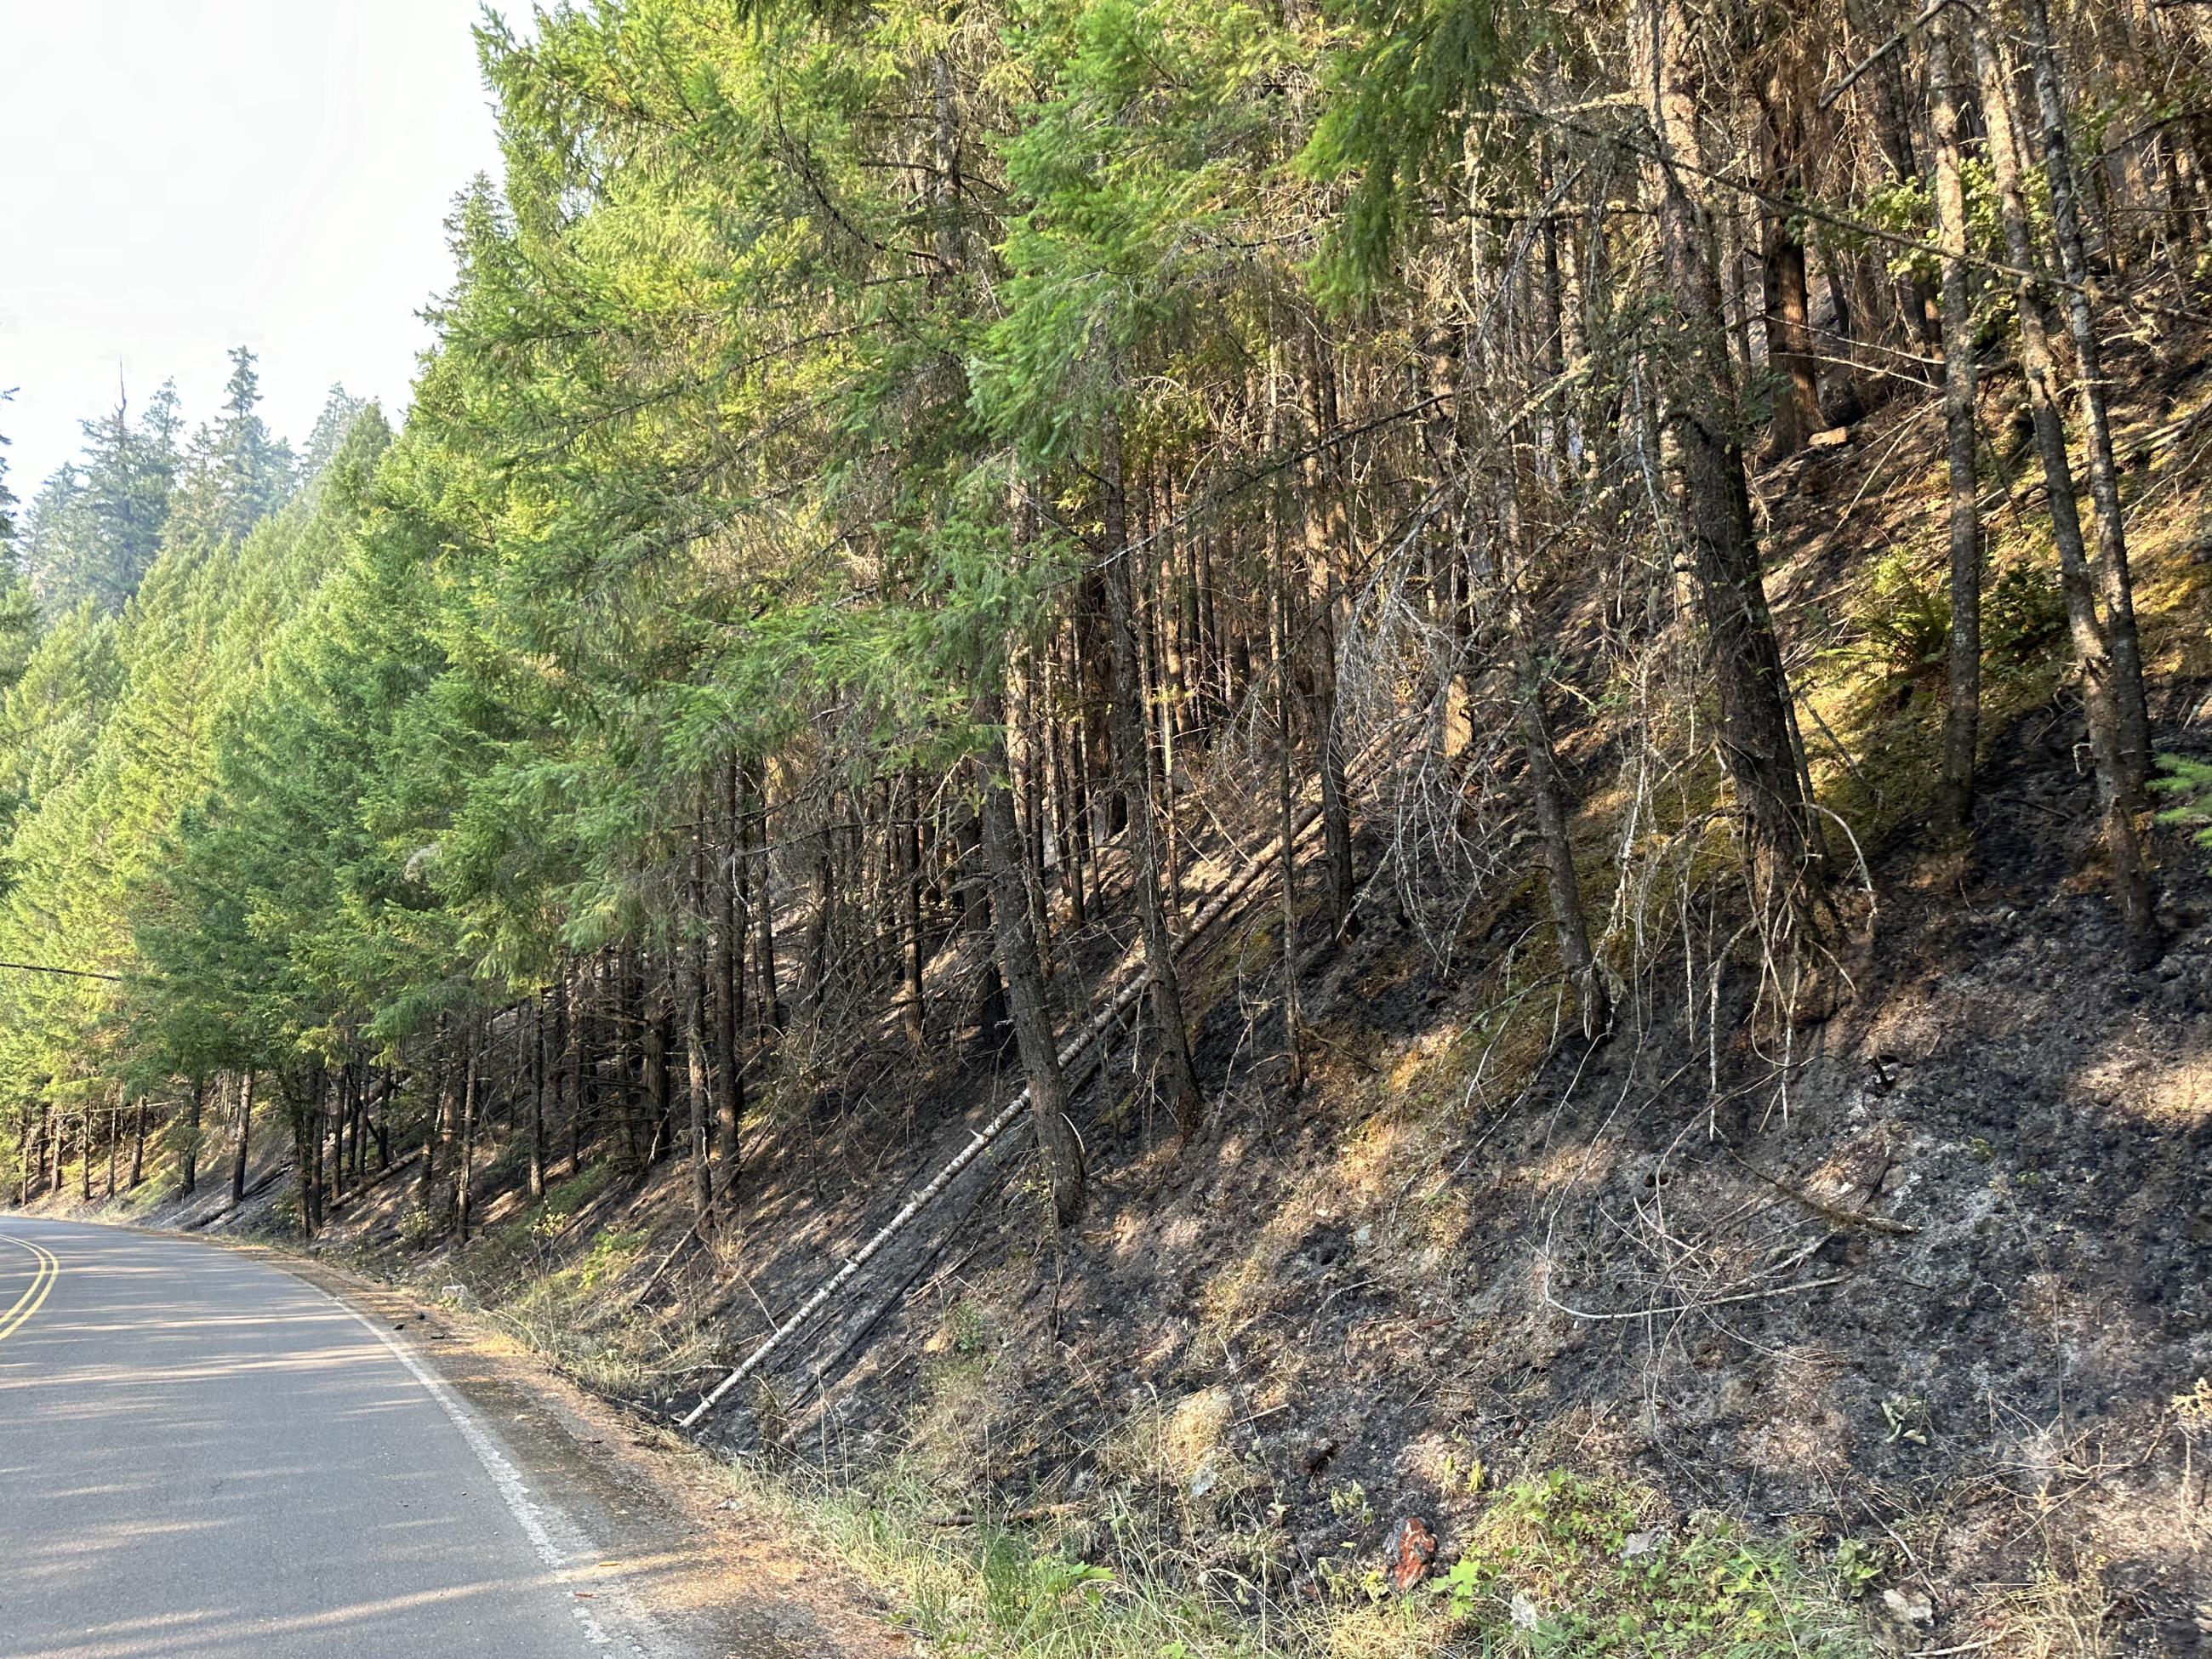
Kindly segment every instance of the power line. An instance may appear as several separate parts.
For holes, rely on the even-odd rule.
[[[112,982],[125,982],[125,975],[39,964],[0,961],[0,969],[90,979]]]

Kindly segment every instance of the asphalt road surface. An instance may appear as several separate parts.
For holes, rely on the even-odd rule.
[[[214,1247],[89,1225],[0,1215],[0,1656],[10,1659],[260,1659],[311,1655],[387,1659],[477,1654],[510,1659],[630,1659],[663,1650],[651,1629],[590,1572],[592,1544],[473,1408],[385,1329],[278,1268]]]

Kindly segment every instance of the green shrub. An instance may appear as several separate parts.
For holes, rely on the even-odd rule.
[[[1556,1470],[1506,1490],[1463,1540],[1459,1559],[1437,1583],[1433,1592],[1474,1652],[1530,1659],[1619,1654],[1645,1659],[1841,1659],[1864,1650],[1862,1638],[1841,1606],[1834,1576],[1809,1567],[1786,1542],[1758,1538],[1717,1515],[1675,1517],[1649,1492]]]
[[[1944,574],[1923,572],[1905,554],[1891,554],[1878,562],[1872,572],[1868,597],[1852,616],[1864,650],[1882,670],[1887,685],[1938,690],[1947,682],[1951,628],[1951,607]],[[2019,563],[2008,566],[1985,584],[1982,597],[1982,644],[1984,664],[1999,675],[2033,665],[2066,634],[2064,599],[2057,580],[2037,564]]]
[[[2019,563],[2008,567],[1984,587],[1982,608],[1982,641],[1985,660],[2000,668],[2025,666],[2039,658],[2066,630],[2064,599],[2056,580],[2036,564]]]
[[[1946,587],[1936,579],[1921,574],[1910,556],[1893,552],[1878,562],[1872,573],[1869,596],[1853,617],[1867,648],[1891,683],[1931,688],[1941,685],[1945,677],[1951,624],[1951,608]]]

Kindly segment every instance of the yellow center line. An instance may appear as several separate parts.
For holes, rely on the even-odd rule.
[[[30,1252],[38,1265],[29,1285],[6,1311],[0,1314],[0,1340],[4,1340],[17,1331],[38,1312],[47,1297],[61,1270],[58,1259],[43,1246],[10,1235],[0,1234],[0,1242],[12,1243]]]

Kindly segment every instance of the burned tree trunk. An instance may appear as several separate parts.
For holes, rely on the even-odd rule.
[[[458,1161],[454,1186],[454,1224],[457,1243],[465,1247],[471,1237],[475,1152],[479,1108],[481,1054],[481,1023],[472,1021],[468,1039],[464,1079],[461,1091]]]
[[[1955,88],[1960,66],[1954,25],[1946,21],[1935,35],[1931,70],[1931,124],[1936,149],[1935,193],[1942,257],[1941,310],[1948,489],[1950,632],[1939,820],[1954,834],[1972,829],[1979,722],[1981,558],[1977,487],[1973,326],[1960,118]]]
[[[1665,421],[1674,453],[1688,556],[1719,696],[1721,762],[1739,796],[1769,897],[1819,900],[1826,889],[1823,854],[1798,744],[1790,691],[1766,599],[1741,442],[1739,393],[1726,345],[1726,322],[1711,250],[1709,219],[1698,188],[1704,174],[1689,70],[1692,49],[1684,0],[1655,0],[1650,9],[1653,118],[1662,156],[1653,168],[1662,272],[1680,322]]]
[[[2031,240],[2017,131],[2003,65],[1985,29],[1975,23],[1971,33],[2008,260],[2014,270],[2020,362],[2028,391],[2035,442],[2044,474],[2070,637],[2081,675],[2083,710],[2099,795],[2110,878],[2132,961],[2142,965],[2155,960],[2163,949],[2134,821],[2120,702],[2104,621],[2100,616],[2075,494],[2072,471]]]
[[[2081,228],[2075,172],[2045,0],[2021,0],[2021,13],[2028,32],[2053,229],[2065,281],[2063,303],[2073,343],[2087,434],[2087,458],[2099,545],[2095,572],[2104,604],[2105,636],[2111,665],[2124,795],[2130,811],[2136,805],[2150,766],[2150,738],[2125,534],[2111,430],[2102,349],[2090,296],[2091,273]]]
[[[1119,423],[1109,416],[1101,478],[1103,540],[1101,574],[1106,596],[1115,686],[1110,702],[1113,757],[1118,787],[1127,806],[1132,880],[1142,933],[1154,1019],[1162,1093],[1182,1137],[1196,1132],[1201,1109],[1182,1000],[1180,974],[1165,910],[1144,690],[1139,666],[1131,568],[1138,551],[1130,546]],[[1003,793],[1007,787],[1002,775],[988,788]],[[995,763],[1003,775],[1006,763],[1002,742]],[[1006,811],[1012,817],[1012,797],[1006,793]]]
[[[1080,1212],[1085,1197],[1085,1174],[1081,1146],[1068,1117],[1068,1096],[1030,921],[1030,908],[1003,738],[995,737],[981,759],[984,772],[980,811],[984,850],[991,877],[996,951],[1030,1092],[1033,1117],[1058,1224],[1070,1225]],[[1002,718],[1001,699],[994,696],[985,700],[980,718],[994,727]]]
[[[250,1069],[240,1074],[237,1081],[237,1122],[231,1175],[231,1200],[234,1207],[242,1204],[245,1196],[248,1169],[254,1080],[254,1073]]]
[[[713,1117],[708,1073],[707,997],[702,957],[706,945],[694,927],[679,935],[675,946],[680,976],[678,999],[684,1055],[688,1112],[686,1122],[691,1197],[696,1224],[702,1232],[711,1226],[714,1196],[711,1157]],[[699,851],[695,842],[686,921],[696,925],[701,908],[698,902],[702,884]]]

